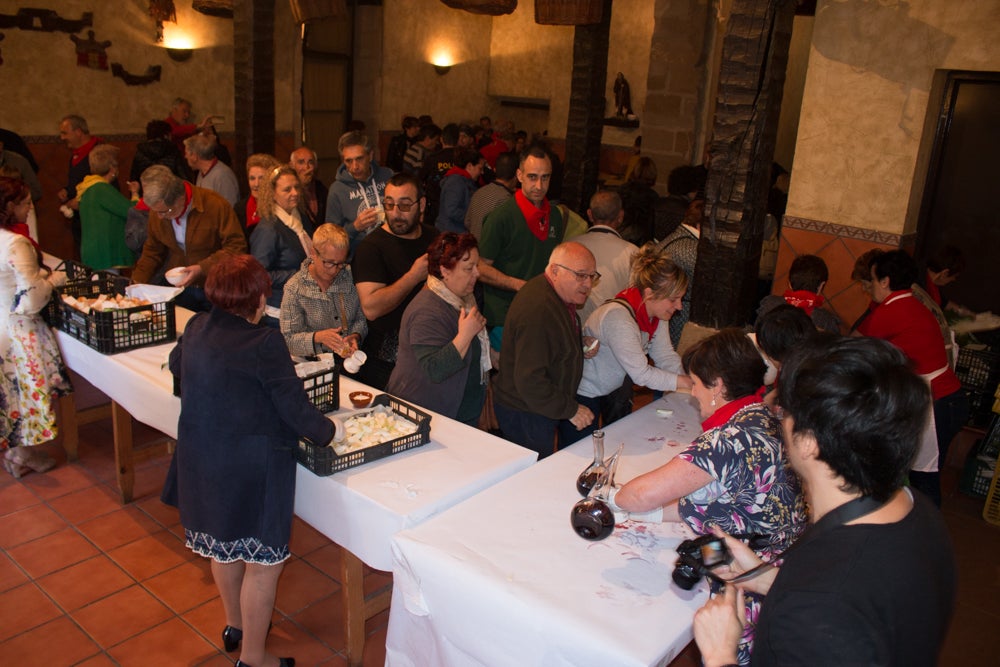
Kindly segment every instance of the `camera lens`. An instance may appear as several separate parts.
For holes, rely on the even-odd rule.
[[[690,564],[679,561],[675,564],[675,568],[672,573],[672,579],[677,586],[684,590],[691,590],[698,582],[702,577]]]

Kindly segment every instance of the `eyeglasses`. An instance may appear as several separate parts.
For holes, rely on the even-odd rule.
[[[338,261],[328,260],[320,258],[319,260],[322,265],[326,268],[331,269],[342,269],[344,266],[348,265],[348,261]]]
[[[181,204],[175,207],[167,207],[160,210],[151,206],[150,209],[155,212],[162,217],[170,218],[174,217],[173,213],[183,210],[184,203],[182,202]]]
[[[410,200],[407,200],[396,202],[384,200],[383,205],[384,210],[388,212],[397,208],[404,213],[410,212],[411,209],[418,203]]]
[[[563,265],[556,263],[553,265],[572,273],[575,277],[578,283],[582,283],[589,279],[596,283],[601,278],[601,274],[598,272],[589,272],[577,271]]]

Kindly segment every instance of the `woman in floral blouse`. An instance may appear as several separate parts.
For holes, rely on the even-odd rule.
[[[683,359],[685,371],[692,377],[692,396],[697,400],[703,421],[704,433],[669,462],[626,483],[615,496],[616,505],[631,512],[663,511],[663,519],[684,521],[696,534],[709,534],[713,525],[745,537],[762,536],[753,545],[759,557],[770,561],[787,548],[804,528],[806,519],[798,480],[783,458],[780,423],[760,400],[765,366],[755,347],[739,329],[725,329],[687,350]],[[748,621],[739,652],[740,664],[748,664],[755,621],[762,598],[746,594]]]
[[[30,470],[45,472],[55,465],[54,459],[38,445],[52,440],[56,434],[54,402],[72,389],[53,333],[38,314],[48,303],[54,286],[65,280],[63,272],[53,274],[41,264],[41,255],[36,243],[27,234],[26,216],[31,205],[30,190],[21,179],[0,177],[0,450],[2,467],[17,478]]]

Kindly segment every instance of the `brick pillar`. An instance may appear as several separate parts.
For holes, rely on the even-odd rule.
[[[570,102],[566,136],[566,154],[563,187],[563,197],[570,208],[580,211],[585,209],[592,195],[596,191],[605,105],[605,95],[611,11],[611,0],[604,0],[603,17],[599,24],[575,26]]]
[[[705,40],[707,15],[710,9],[706,0],[656,0],[654,11],[654,27],[647,79],[647,92],[644,115],[641,120],[643,141],[642,154],[653,159],[659,171],[658,190],[665,195],[667,176],[672,169],[680,165],[701,162],[692,153],[697,116],[698,100],[704,78],[705,64],[702,54]],[[708,24],[714,29],[714,17]]]
[[[244,0],[234,3],[234,69],[236,142],[233,168],[242,177],[246,159],[251,153],[272,153],[275,149],[274,45],[274,0]],[[240,177],[240,184],[245,183],[245,179]]]

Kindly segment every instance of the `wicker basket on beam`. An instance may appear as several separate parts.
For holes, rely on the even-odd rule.
[[[544,25],[587,25],[601,22],[603,14],[603,0],[535,0],[535,22]]]
[[[517,0],[440,0],[446,5],[451,8],[464,10],[471,13],[496,16],[513,13],[517,6]]]

